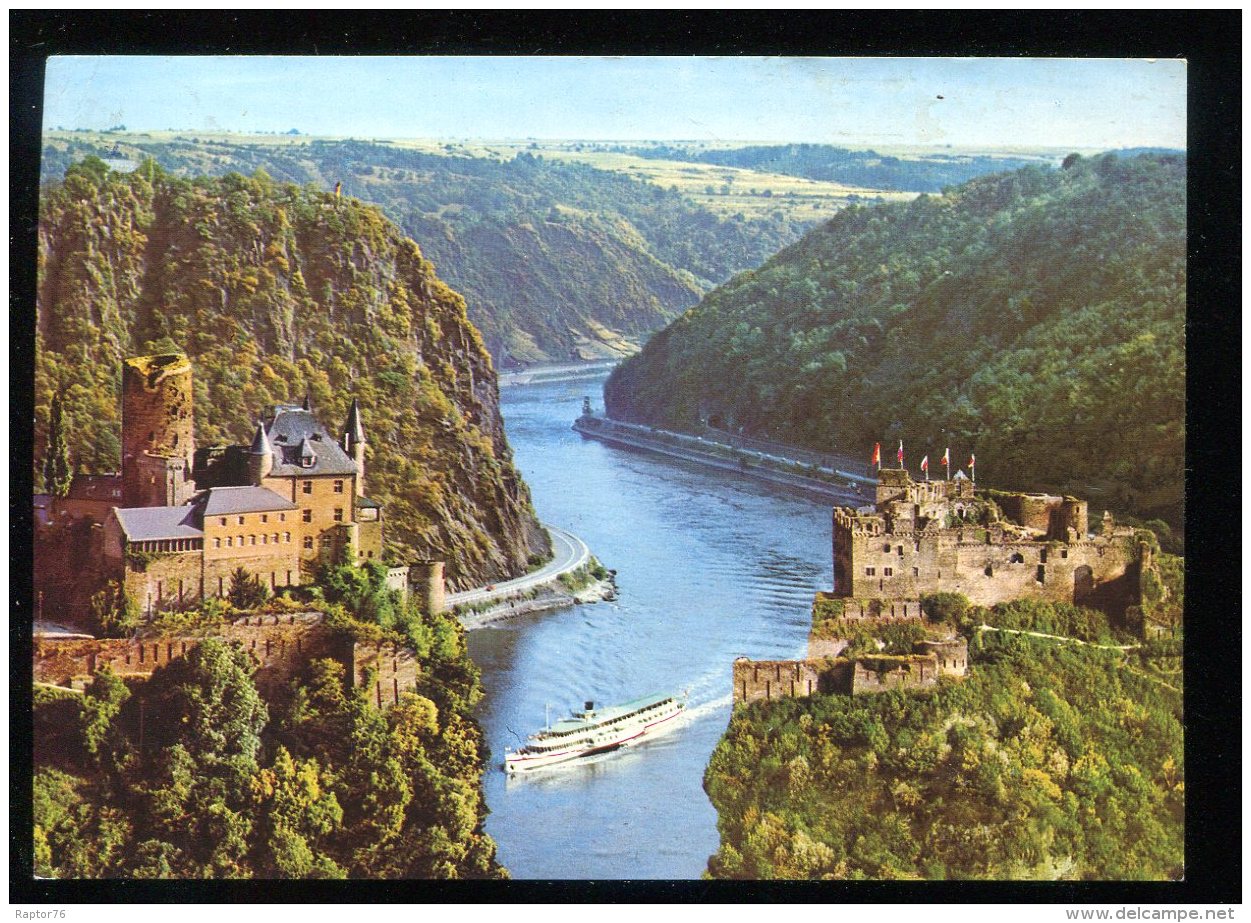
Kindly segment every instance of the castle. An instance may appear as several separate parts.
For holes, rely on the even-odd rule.
[[[833,510],[834,591],[815,596],[808,657],[797,661],[736,660],[733,667],[734,701],[739,702],[833,692],[853,695],[893,688],[922,688],[935,685],[941,675],[963,676],[967,668],[967,642],[960,636],[935,636],[916,642],[910,654],[843,657],[853,626],[912,621],[932,630],[922,610],[922,596],[940,592],[959,593],[982,607],[1028,597],[1098,608],[1119,619],[1140,602],[1142,577],[1152,565],[1151,548],[1129,527],[1117,526],[1106,512],[1097,535],[1089,532],[1087,502],[1076,498],[978,489],[961,471],[948,480],[914,482],[905,468],[880,470],[873,506],[856,509],[838,507]]]
[[[148,616],[162,609],[185,608],[230,591],[232,573],[241,568],[273,590],[307,582],[319,564],[364,562],[383,558],[383,509],[365,495],[365,431],[355,398],[336,439],[316,419],[306,398],[302,406],[280,405],[256,425],[251,444],[195,448],[192,369],[186,355],[168,354],[127,359],[123,364],[121,474],[76,476],[67,497],[52,504],[60,519],[84,519],[101,528],[97,558],[106,577],[118,581]],[[399,590],[407,587],[407,567],[390,569],[388,581]]]

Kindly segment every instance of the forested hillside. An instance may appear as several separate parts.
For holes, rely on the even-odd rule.
[[[41,478],[52,397],[60,391],[72,464],[83,472],[116,471],[120,464],[120,363],[125,357],[153,351],[184,350],[194,362],[197,444],[247,442],[259,416],[276,402],[297,402],[310,394],[313,410],[329,428],[341,425],[353,395],[361,401],[368,443],[367,492],[386,506],[388,552],[401,561],[430,556],[445,559],[453,584],[480,583],[519,572],[548,549],[503,433],[494,368],[459,296],[438,279],[418,247],[373,207],[272,180],[268,175],[172,178],[150,161],[126,176],[112,173],[96,159],[71,167],[64,182],[45,187],[41,208],[35,387],[35,471]]]
[[[705,787],[719,813],[720,849],[710,860],[709,873],[717,878],[1178,880],[1182,877],[1185,788],[1179,641],[1161,641],[1128,653],[984,631],[971,644],[970,674],[962,680],[945,679],[936,690],[858,696],[825,695],[758,703],[736,710],[705,774]]]
[[[923,196],[910,203],[848,209],[766,263],[716,290],[616,370],[605,386],[608,412],[626,420],[682,428],[705,422],[823,449],[838,448],[867,460],[874,442],[904,441],[912,465],[927,451],[933,463],[949,444],[957,467],[976,451],[979,477],[1004,487],[1069,491],[1111,508],[1182,525],[1184,492],[1186,264],[1184,156],[1067,158],[1062,169],[1029,168],[973,181],[939,196]]]
[[[524,151],[509,159],[454,155],[454,147],[438,155],[391,144],[320,140],[263,144],[179,137],[155,139],[135,135],[78,137],[72,133],[51,138],[44,151],[44,181],[59,177],[70,164],[86,155],[153,158],[168,171],[189,175],[264,170],[276,179],[329,190],[342,181],[344,194],[382,205],[389,217],[418,242],[441,276],[468,300],[469,314],[500,366],[536,360],[616,356],[634,352],[645,337],[697,302],[701,293],[740,270],[755,266],[806,229],[779,213],[755,219],[719,217],[671,190],[580,164],[552,162]]]
[[[482,696],[476,668],[466,653],[463,628],[451,614],[424,613],[385,586],[386,569],[373,562],[363,568],[344,567],[326,572],[312,602],[349,639],[392,641],[409,646],[420,664],[418,687],[384,713],[369,700],[370,683],[355,684],[337,659],[312,659],[289,684],[257,686],[254,660],[244,648],[211,638],[157,669],[149,679],[123,678],[102,667],[84,693],[49,685],[35,688],[34,858],[36,875],[57,878],[505,878],[495,858],[495,845],[482,829],[486,811],[480,787],[486,748],[472,711]],[[238,617],[219,599],[197,614],[199,628],[210,631],[215,620]],[[289,599],[270,601],[267,610],[279,614],[309,607]]]
[[[886,190],[940,192],[944,187],[961,183],[986,174],[1014,170],[1044,161],[1041,156],[1021,156],[951,153],[939,151],[921,156],[904,157],[882,154],[873,150],[850,150],[829,145],[804,143],[800,144],[747,146],[707,150],[681,145],[657,145],[621,149],[637,156],[721,165],[790,175]]]

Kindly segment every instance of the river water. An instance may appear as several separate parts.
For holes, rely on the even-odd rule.
[[[502,391],[502,408],[510,441],[541,520],[580,535],[604,565],[617,571],[619,600],[529,616],[469,633],[469,651],[482,672],[486,697],[479,714],[492,754],[485,780],[488,832],[498,843],[500,860],[516,879],[697,879],[718,845],[715,813],[702,788],[703,770],[730,717],[732,660],[741,654],[757,659],[803,656],[813,593],[832,582],[829,504],[784,488],[586,440],[570,430],[586,394],[598,405],[602,380],[513,386]],[[654,692],[675,693],[689,689],[689,708],[672,733],[614,753],[509,777],[500,770],[504,748],[543,726],[548,705],[554,722],[589,700],[609,706]]]

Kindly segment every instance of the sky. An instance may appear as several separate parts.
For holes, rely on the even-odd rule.
[[[364,138],[651,140],[806,142],[844,145],[865,144],[1103,148],[1149,146],[1186,147],[1186,64],[1182,61],[1159,59],[688,57],[487,57],[56,56],[47,60],[44,127],[103,129],[121,124],[131,131],[162,130],[284,132]]]

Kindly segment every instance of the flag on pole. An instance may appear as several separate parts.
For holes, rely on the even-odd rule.
[[[881,460],[880,443],[875,443],[871,464],[875,464],[880,472],[881,466]]]
[[[921,471],[925,474],[925,480],[928,481],[928,455],[925,455],[921,461],[920,466]]]
[[[945,449],[944,455],[942,459],[942,463],[947,470],[948,480],[949,478],[950,456],[950,452],[949,447]]]
[[[897,457],[900,468],[904,468],[904,453],[902,440],[900,440],[897,455]]]

